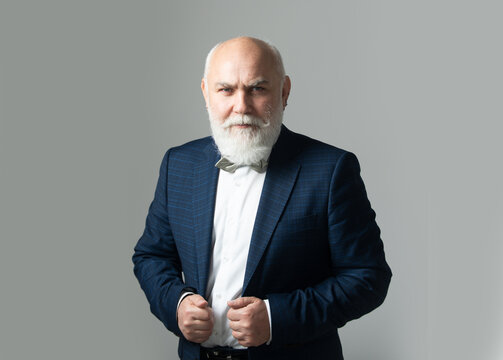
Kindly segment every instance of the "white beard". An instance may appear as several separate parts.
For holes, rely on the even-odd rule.
[[[268,158],[272,149],[280,134],[283,114],[280,106],[277,111],[271,112],[269,117],[265,119],[248,115],[240,115],[228,117],[223,123],[215,117],[209,106],[208,111],[212,133],[215,142],[221,155],[237,165],[249,165]],[[241,124],[252,125],[251,127],[243,128],[238,128],[231,126]]]

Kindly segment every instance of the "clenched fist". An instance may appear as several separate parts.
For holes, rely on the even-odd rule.
[[[183,299],[178,308],[177,313],[178,325],[185,338],[190,341],[197,343],[201,343],[207,340],[210,336],[212,332],[214,323],[213,310],[208,306],[208,302],[200,295],[195,294],[187,296]]]
[[[243,297],[227,302],[230,308],[227,314],[233,337],[237,339],[240,344],[247,347],[262,345],[270,339],[270,329],[269,318],[266,305],[263,300],[255,297]]]

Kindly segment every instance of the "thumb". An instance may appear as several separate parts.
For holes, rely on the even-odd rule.
[[[208,303],[202,296],[198,295],[195,295],[191,296],[192,303],[197,307],[201,308],[205,308],[208,304]]]
[[[227,303],[230,308],[237,309],[245,307],[257,301],[258,299],[254,297],[242,297],[235,299],[227,302]]]

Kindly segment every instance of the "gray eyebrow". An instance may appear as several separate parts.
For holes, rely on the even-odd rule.
[[[249,88],[264,84],[268,84],[270,82],[267,80],[263,79],[259,79],[245,86],[248,88]],[[231,88],[235,87],[233,85],[225,82],[217,82],[216,85],[218,87]]]
[[[219,82],[215,84],[218,86],[221,87],[232,87],[232,85],[224,82]]]
[[[269,83],[269,81],[264,79],[260,79],[248,85],[248,87],[252,87],[260,85]]]

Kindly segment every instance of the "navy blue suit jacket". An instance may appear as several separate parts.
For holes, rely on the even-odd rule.
[[[353,154],[290,131],[283,126],[280,136],[272,151],[256,218],[247,262],[242,295],[269,299],[272,322],[272,344],[249,348],[250,359],[342,359],[342,352],[337,329],[348,321],[359,317],[379,306],[385,298],[392,273],[386,263],[380,233],[363,184],[357,159]],[[199,359],[199,345],[185,340],[177,325],[176,314],[177,305],[182,289],[187,286],[196,288],[198,293],[204,296],[208,279],[216,189],[219,170],[214,166],[219,156],[212,138],[206,137],[169,150],[163,159],[154,199],[149,209],[144,232],[135,248],[133,257],[134,271],[149,301],[153,314],[161,320],[168,329],[180,337],[179,354],[182,359]]]

